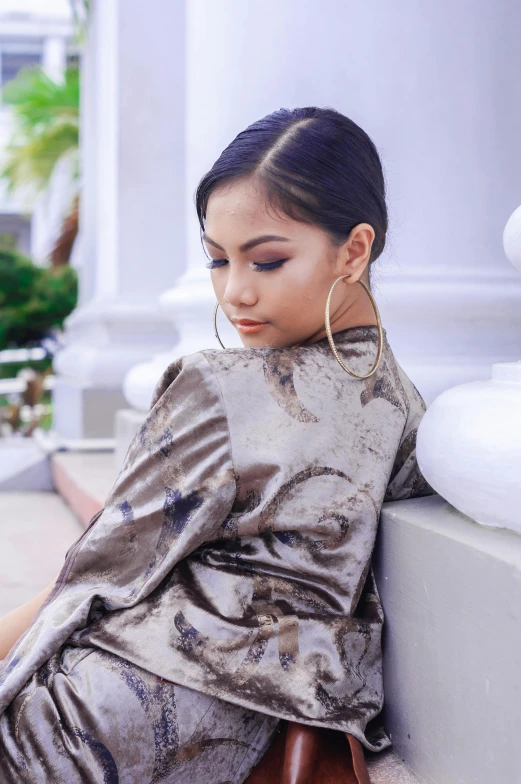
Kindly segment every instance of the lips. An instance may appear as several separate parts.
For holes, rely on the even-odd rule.
[[[261,322],[253,320],[247,319],[241,319],[237,320],[233,319],[236,329],[244,333],[255,333],[260,331],[268,326],[268,322]]]

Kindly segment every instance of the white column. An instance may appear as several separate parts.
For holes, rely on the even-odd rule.
[[[61,81],[66,65],[66,41],[63,36],[53,35],[49,35],[44,39],[42,65],[48,76],[56,82]]]
[[[84,58],[83,109],[82,137],[81,256],[77,261],[81,271],[80,305],[66,321],[68,344],[55,358],[54,368],[58,375],[54,393],[56,413],[54,425],[58,434],[70,438],[113,436],[115,413],[125,402],[121,389],[128,368],[174,346],[178,335],[171,319],[157,309],[158,297],[176,278],[185,264],[184,177],[184,20],[182,4],[165,4],[159,0],[148,2],[146,15],[139,0],[95,0],[92,6]]]

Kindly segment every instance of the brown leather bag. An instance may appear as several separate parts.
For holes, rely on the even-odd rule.
[[[339,784],[371,784],[365,761],[363,747],[359,740],[349,733],[301,724],[294,722],[281,721],[277,728],[275,737],[269,749],[260,762],[251,772],[245,784]]]

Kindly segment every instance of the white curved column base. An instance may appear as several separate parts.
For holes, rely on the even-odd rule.
[[[59,436],[71,439],[114,437],[114,416],[116,411],[126,404],[122,389],[125,376],[129,369],[157,354],[171,349],[178,335],[172,321],[153,303],[118,300],[95,300],[75,310],[65,321],[66,346],[54,358],[53,366],[57,377],[53,392],[54,414],[53,428]]]
[[[188,355],[200,350],[214,348],[220,350],[221,346],[214,333],[213,314],[216,298],[207,271],[189,269],[179,280],[175,287],[163,293],[159,300],[159,308],[162,314],[179,328],[179,339],[174,348],[156,355],[146,362],[138,364],[126,374],[123,385],[123,392],[128,403],[137,410],[144,412],[148,410],[154,388],[162,373],[170,363],[182,356]],[[236,331],[219,309],[218,314],[218,330],[224,345],[242,347],[242,343]]]
[[[75,310],[64,322],[67,346],[56,355],[53,364],[54,369],[58,376],[80,381],[86,386],[112,389],[121,387],[126,372],[135,364],[171,347],[176,341],[178,334],[170,319],[156,308],[158,304],[116,300],[96,300]]]
[[[474,381],[447,389],[434,400],[425,413],[418,428],[416,449],[418,464],[426,479],[437,492],[461,512],[477,522],[487,526],[507,528],[521,534],[521,361],[493,364],[491,380]]]

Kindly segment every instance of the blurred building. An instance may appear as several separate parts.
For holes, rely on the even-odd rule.
[[[41,65],[54,80],[59,81],[66,65],[76,65],[79,61],[79,48],[74,39],[71,9],[67,0],[0,0],[0,86],[2,87],[15,77],[22,67]],[[27,199],[21,194],[14,196],[7,194],[4,181],[0,180],[0,247],[19,250],[31,256],[36,263],[44,262],[52,246],[68,203],[70,179],[65,161],[54,173],[48,192],[37,199],[36,203]],[[0,167],[4,165],[6,145],[11,135],[13,125],[11,107],[0,98]]]

